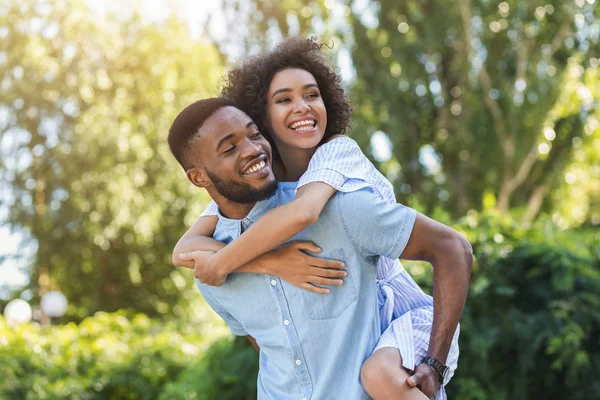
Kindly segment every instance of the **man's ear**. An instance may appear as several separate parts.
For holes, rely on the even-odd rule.
[[[196,186],[201,188],[205,188],[213,184],[204,171],[198,168],[191,168],[185,171],[189,181]]]

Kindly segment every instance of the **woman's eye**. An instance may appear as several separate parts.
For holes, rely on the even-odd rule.
[[[290,100],[287,98],[282,98],[278,100],[277,99],[277,103],[282,103],[287,102]]]
[[[316,93],[311,93],[307,95],[307,97],[316,98],[314,97],[318,97],[320,96]]]

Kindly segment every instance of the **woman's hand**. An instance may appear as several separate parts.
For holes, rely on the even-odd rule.
[[[313,292],[323,294],[328,294],[331,290],[314,285],[333,286],[339,286],[343,284],[342,278],[347,277],[347,272],[343,269],[345,265],[343,262],[314,257],[307,254],[303,251],[309,251],[314,253],[318,253],[322,250],[311,242],[301,242],[300,241],[286,244],[259,257],[255,261],[260,264],[262,272],[274,275],[300,288]]]
[[[211,257],[216,253],[212,251],[206,251],[198,250],[193,252],[183,253],[178,256],[184,260],[194,260],[194,275],[201,283],[218,287],[223,285],[228,275],[219,270],[218,266],[213,266],[210,262]]]

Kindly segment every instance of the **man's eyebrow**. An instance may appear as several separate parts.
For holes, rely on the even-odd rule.
[[[221,138],[217,143],[217,144],[216,148],[219,149],[224,142],[230,139],[235,136],[235,133],[231,133]]]
[[[249,128],[254,125],[255,127],[256,125],[257,124],[253,121],[251,121],[246,124],[246,128]]]
[[[283,88],[277,90],[273,93],[272,98],[276,95],[283,92],[290,92],[293,90],[289,88]],[[318,88],[318,85],[315,83],[311,83],[304,86],[303,89],[307,89],[311,87],[315,87]]]

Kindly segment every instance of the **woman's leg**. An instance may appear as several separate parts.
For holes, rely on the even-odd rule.
[[[361,379],[363,386],[369,395],[375,400],[429,400],[418,388],[412,388],[406,383],[406,379],[410,376],[409,372],[402,366],[402,359],[398,349],[391,347],[384,347],[375,351],[366,361],[363,365],[361,371]]]

